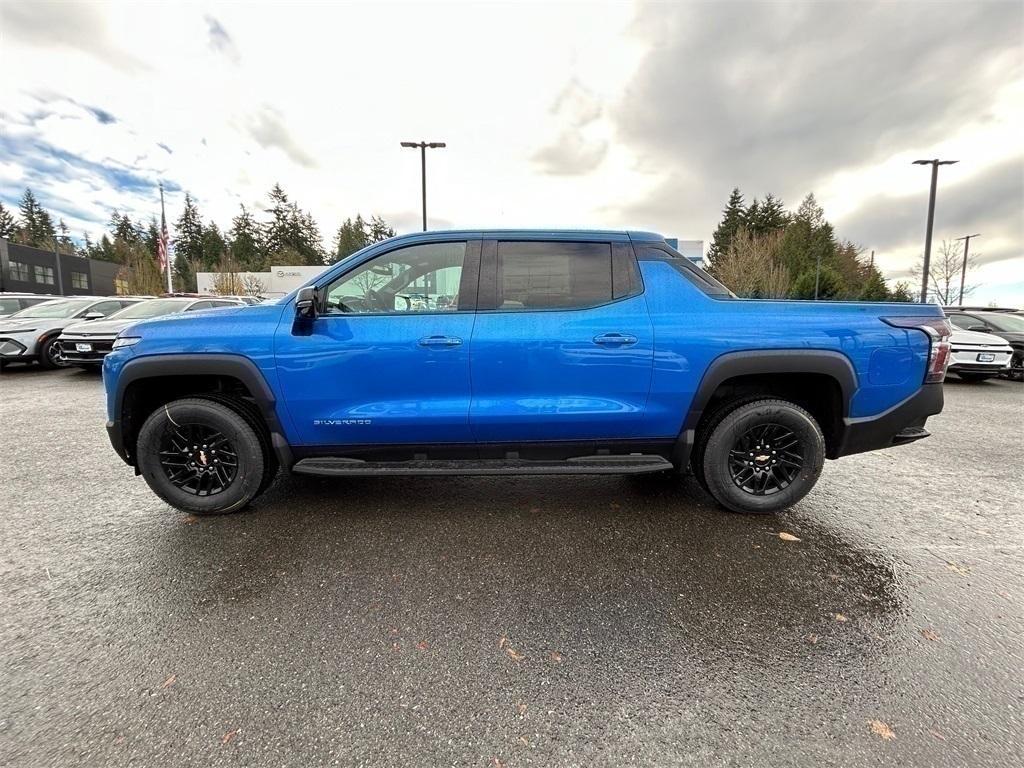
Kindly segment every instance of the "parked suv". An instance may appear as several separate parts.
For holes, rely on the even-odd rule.
[[[64,329],[59,338],[61,359],[64,363],[85,368],[94,368],[100,366],[104,357],[111,351],[114,340],[121,330],[140,321],[177,313],[219,308],[243,306],[241,301],[226,298],[206,299],[180,298],[162,298],[142,301],[119,311],[105,319],[71,325]]]
[[[691,470],[723,507],[740,512],[773,513],[797,502],[816,484],[825,459],[912,442],[927,436],[925,421],[941,411],[950,326],[936,305],[740,300],[653,234],[632,232],[479,231],[424,233],[377,242],[332,267],[280,302],[190,317],[182,315],[138,323],[121,332],[103,363],[110,439],[115,449],[169,505],[200,514],[237,511],[268,487],[280,467],[300,473],[341,478],[368,475],[627,474]]]
[[[140,301],[124,297],[100,297],[88,296],[48,301],[18,312],[0,321],[0,366],[13,362],[30,362],[37,359],[42,367],[50,369],[64,366],[60,353],[58,339],[64,327],[76,322],[97,320]]]
[[[977,333],[990,334],[994,338],[990,338],[989,343],[998,343],[995,339],[1002,339],[1008,343],[1012,351],[1011,363],[1008,368],[1001,369],[1000,373],[1014,380],[1024,381],[1024,313],[1009,311],[991,311],[977,310],[951,311],[947,308],[946,313],[954,327]]]
[[[63,297],[41,294],[22,293],[10,292],[0,292],[0,319],[6,318],[15,313],[32,306]]]

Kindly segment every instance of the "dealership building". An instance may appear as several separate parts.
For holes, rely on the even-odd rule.
[[[126,291],[118,290],[117,275],[122,265],[110,262],[85,258],[71,254],[57,254],[52,251],[27,246],[11,242],[5,238],[0,238],[0,292],[12,292],[63,295],[114,295]]]
[[[301,286],[327,268],[326,266],[271,266],[268,272],[242,272],[236,273],[237,279],[241,281],[251,278],[257,279],[262,287],[259,293],[264,296],[279,296],[284,295]],[[216,293],[214,286],[219,274],[214,272],[196,272],[198,293]]]

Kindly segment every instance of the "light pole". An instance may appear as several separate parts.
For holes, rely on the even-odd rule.
[[[929,203],[923,264],[921,303],[926,303],[930,270],[930,255],[932,236],[937,183],[938,165],[954,164],[959,161],[933,159],[931,160],[915,160],[912,164],[925,165],[932,165],[932,170]]]
[[[433,149],[446,147],[446,143],[442,142],[401,142],[401,146],[405,148],[419,148],[421,152],[421,174],[422,196],[422,211],[423,231],[427,230],[426,188],[426,173],[425,150],[429,148]]]
[[[969,245],[971,238],[975,238],[981,236],[979,232],[961,237],[954,240],[964,240],[965,243],[961,279],[959,296],[959,300],[958,304],[962,307],[964,292],[966,271],[968,259]]]

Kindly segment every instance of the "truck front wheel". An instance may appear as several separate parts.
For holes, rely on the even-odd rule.
[[[187,398],[163,405],[147,418],[139,434],[136,452],[139,469],[150,487],[159,497],[172,506],[196,514],[224,514],[240,510],[256,496],[260,489],[267,460],[261,442],[250,423],[241,415],[224,404],[201,398]]]
[[[707,489],[722,506],[734,512],[762,514],[774,513],[790,507],[804,497],[816,483],[825,461],[825,442],[820,427],[810,413],[793,403],[779,399],[763,399],[738,406],[718,422],[706,437],[701,468]]]

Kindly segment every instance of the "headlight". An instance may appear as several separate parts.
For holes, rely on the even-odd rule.
[[[117,349],[134,345],[141,341],[141,337],[118,337],[113,341],[112,349]]]

